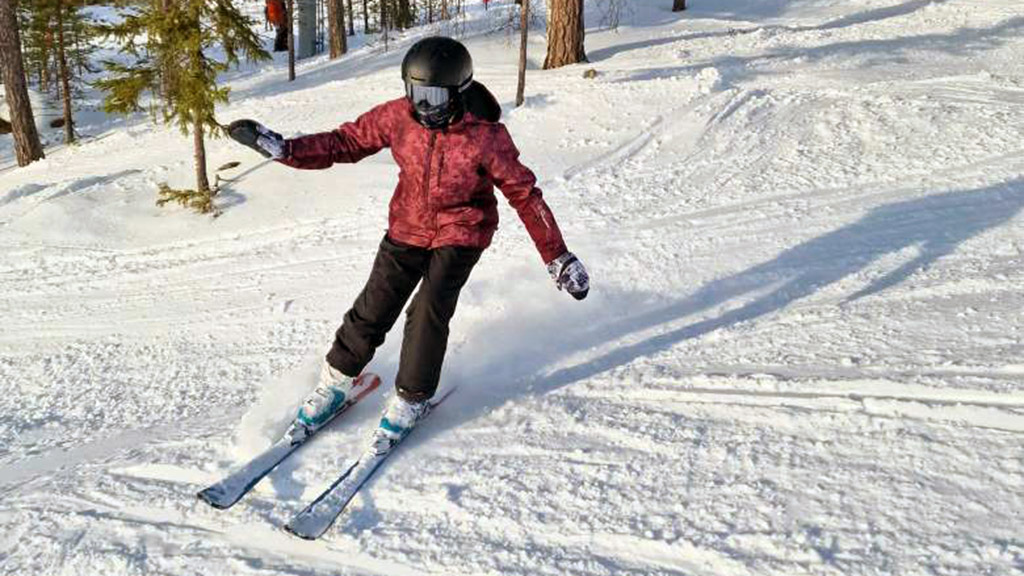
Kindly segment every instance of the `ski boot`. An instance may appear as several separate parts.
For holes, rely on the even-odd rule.
[[[317,387],[307,397],[299,409],[292,427],[293,431],[311,435],[330,421],[346,403],[356,383],[357,378],[346,376],[328,364],[325,359],[322,365]]]
[[[386,453],[408,435],[418,422],[427,415],[431,407],[429,401],[413,402],[404,399],[396,393],[390,398],[380,421],[378,428],[374,431],[373,444],[378,455]]]

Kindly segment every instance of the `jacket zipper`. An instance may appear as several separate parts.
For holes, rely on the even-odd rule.
[[[433,153],[435,144],[437,137],[437,132],[432,130],[429,141],[424,176],[423,184],[424,204],[426,208],[432,210],[430,195],[430,181]],[[435,238],[437,234],[436,213],[435,211],[434,220],[435,229],[433,231]]]
[[[425,201],[429,206],[429,194],[430,178],[432,159],[436,138],[436,132],[431,131],[431,134],[428,146],[423,183],[423,192]]]
[[[437,181],[437,186],[440,190],[442,183],[442,179],[444,167],[445,159],[444,150],[442,146],[439,152],[438,170]]]

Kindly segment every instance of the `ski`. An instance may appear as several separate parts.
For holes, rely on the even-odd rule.
[[[352,392],[347,400],[324,426],[313,432],[300,425],[293,424],[280,439],[267,449],[220,481],[197,493],[197,497],[218,509],[227,509],[236,503],[262,479],[291,454],[331,422],[377,388],[382,380],[375,374],[367,373],[358,377],[354,383]]]
[[[325,533],[333,524],[356,494],[395,449],[409,435],[407,434],[382,451],[376,444],[371,444],[363,453],[358,460],[342,473],[331,486],[291,520],[284,528],[288,532],[302,539],[315,540]],[[418,422],[417,426],[431,414],[433,410],[451,395],[454,388],[447,392],[436,401],[431,403],[429,409]]]

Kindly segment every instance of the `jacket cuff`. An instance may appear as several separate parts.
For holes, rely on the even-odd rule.
[[[545,264],[546,265],[568,252],[568,250],[564,242],[561,242],[547,246],[539,246],[538,248]]]

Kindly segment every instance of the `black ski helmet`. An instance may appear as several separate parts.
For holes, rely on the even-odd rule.
[[[402,76],[405,83],[429,86],[454,88],[464,90],[473,79],[473,65],[471,56],[463,44],[451,38],[438,36],[421,39],[411,47],[403,59],[402,68]]]
[[[406,95],[415,108],[417,120],[429,128],[439,128],[447,125],[461,116],[464,109],[461,95],[473,82],[473,68],[472,59],[466,47],[456,40],[447,37],[435,36],[420,40],[411,47],[403,59],[402,68],[402,76],[406,90]],[[416,93],[422,93],[421,88],[441,88],[449,96],[445,104],[431,103],[418,97]]]

